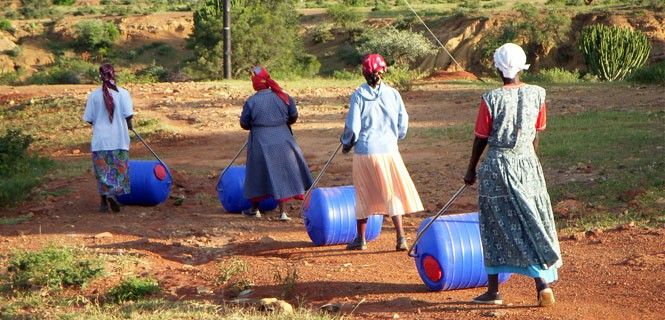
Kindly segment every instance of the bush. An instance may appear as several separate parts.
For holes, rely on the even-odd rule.
[[[25,18],[31,19],[40,18],[47,16],[52,14],[53,12],[50,5],[49,0],[21,0],[22,6],[17,11]]]
[[[395,66],[390,68],[389,68],[384,78],[384,80],[396,89],[400,91],[410,91],[413,87],[415,80],[419,79],[422,76],[417,71],[411,70],[407,67],[403,66]]]
[[[98,20],[87,20],[76,23],[75,27],[76,33],[75,44],[79,50],[102,53],[111,48],[115,41],[119,36],[119,32],[115,25],[111,22],[106,22]]]
[[[160,290],[159,286],[156,280],[152,279],[143,279],[133,277],[124,279],[117,285],[109,290],[108,295],[111,301],[118,303],[129,301],[136,301],[141,299],[146,296],[158,293]]]
[[[49,246],[38,251],[17,251],[12,254],[8,262],[7,275],[9,282],[10,288],[25,290],[45,288],[50,289],[58,289],[71,286],[82,286],[92,279],[100,275],[103,271],[103,267],[101,261],[97,259],[90,259],[82,258],[83,250],[73,248]]]
[[[637,70],[630,75],[627,80],[637,83],[646,84],[656,84],[665,85],[665,61],[661,61],[661,62],[648,66],[643,67]]]
[[[516,43],[521,45],[526,53],[528,61],[533,61],[539,56],[543,56],[550,48],[554,47],[558,44],[565,42],[567,33],[570,28],[571,19],[561,14],[556,10],[548,10],[541,13],[535,5],[527,3],[517,3],[514,8],[518,12],[518,17],[507,23],[501,28],[485,35],[482,40],[478,45],[481,55],[481,64],[489,67],[484,71],[489,72],[495,71],[492,63],[491,63],[494,51],[503,44],[510,42]]]
[[[359,80],[363,79],[359,71],[339,70],[335,70],[332,75],[333,79],[346,80],[353,80],[357,79]]]
[[[26,81],[29,84],[69,84],[92,83],[97,83],[98,75],[98,67],[88,62],[82,60],[61,58],[51,65],[42,70],[31,75]]]
[[[333,19],[334,24],[342,28],[346,28],[354,25],[358,23],[362,20],[361,14],[355,10],[345,5],[341,4],[336,4],[334,5],[330,5],[327,9],[327,13]]]
[[[406,30],[398,30],[393,27],[389,27],[384,29],[372,30],[365,33],[359,42],[360,44],[357,49],[359,54],[363,56],[370,53],[378,53],[385,57],[389,64],[394,64],[407,65],[419,58],[434,52],[434,48],[431,42],[420,33],[416,33]]]
[[[330,26],[324,24],[320,24],[315,27],[312,31],[312,38],[315,43],[325,43],[331,41],[335,39],[335,37],[331,30]]]
[[[232,42],[232,69],[234,75],[246,74],[251,67],[258,64],[265,66],[270,72],[287,73],[296,70],[310,70],[311,64],[307,66],[298,65],[302,62],[310,62],[311,58],[305,55],[303,42],[299,34],[299,16],[296,10],[296,0],[256,0],[254,1],[238,1],[238,5],[232,6],[231,14],[233,23]],[[190,66],[190,70],[209,78],[221,78],[223,70],[223,36],[222,9],[217,0],[207,0],[200,3],[194,14],[194,31],[189,39],[189,46],[193,49],[196,59]]]
[[[140,78],[141,78],[143,83],[150,83],[164,81],[169,74],[169,71],[161,65],[156,65],[154,61],[151,65],[139,71],[135,74]]]
[[[32,136],[23,133],[18,129],[8,129],[4,135],[0,136],[0,207],[5,207],[15,204],[28,197],[30,191],[42,181],[43,177],[54,164],[51,160],[30,154],[27,149],[33,141]],[[0,118],[5,116],[2,111]]]
[[[75,3],[77,1],[75,0],[52,0],[53,4],[56,5],[71,5]]]
[[[616,26],[610,27],[598,24],[582,28],[579,47],[583,55],[589,71],[603,80],[611,81],[624,79],[627,75],[644,65],[651,51],[651,45],[645,34],[640,31]]]
[[[524,81],[529,82],[544,83],[555,84],[576,83],[581,81],[581,77],[578,70],[570,71],[560,68],[552,68],[550,69],[543,69],[536,73],[525,72],[522,78]]]
[[[15,30],[10,20],[3,18],[4,19],[0,19],[0,30],[5,31],[7,31],[13,33]]]

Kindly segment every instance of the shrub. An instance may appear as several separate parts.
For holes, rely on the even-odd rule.
[[[56,5],[71,5],[75,3],[77,1],[75,0],[52,0],[53,4]]]
[[[420,73],[414,70],[409,70],[408,66],[394,66],[389,68],[384,78],[384,80],[396,89],[400,91],[410,91],[413,87],[415,81],[421,77]]]
[[[159,286],[156,280],[148,278],[149,279],[142,279],[134,277],[130,277],[122,280],[119,284],[109,290],[108,296],[111,301],[118,303],[129,301],[137,301],[149,295],[158,293],[160,290]]]
[[[565,42],[567,33],[570,28],[571,19],[561,14],[556,10],[548,10],[541,13],[535,5],[527,3],[517,3],[514,8],[518,12],[518,17],[508,22],[501,28],[485,35],[478,45],[481,55],[482,66],[491,66],[492,57],[495,50],[505,43],[510,42],[521,44],[527,55],[527,60],[532,61],[538,56],[544,55],[548,49],[556,46],[557,44]],[[484,70],[491,72],[494,70],[493,66]]]
[[[68,84],[91,83],[96,83],[98,78],[97,66],[82,60],[61,58],[51,65],[42,70],[31,75],[26,81],[29,84]]]
[[[51,160],[31,154],[27,149],[33,141],[32,135],[23,134],[20,129],[8,129],[0,138],[0,207],[6,207],[15,204],[28,197],[30,191],[42,181],[43,177],[54,164]],[[5,117],[6,110],[0,113],[0,118]]]
[[[169,71],[165,67],[158,65],[154,62],[149,66],[136,72],[136,77],[133,82],[136,83],[151,83],[165,81],[168,75],[169,75]]]
[[[431,42],[420,33],[416,33],[406,30],[398,30],[392,27],[375,30],[371,30],[365,33],[359,42],[358,53],[362,56],[371,53],[378,53],[385,57],[389,64],[394,64],[407,65],[420,57],[433,53],[434,48]]]
[[[341,80],[351,80],[358,79],[358,80],[362,79],[362,77],[359,72],[355,71],[343,70],[335,70],[332,75],[333,78]]]
[[[100,275],[103,271],[103,267],[100,260],[83,258],[83,250],[74,248],[49,246],[38,251],[17,251],[12,254],[8,262],[7,275],[11,289],[19,289],[26,290],[43,288],[54,289],[71,286],[82,286],[92,279]]]
[[[335,37],[331,30],[330,26],[324,24],[320,24],[315,27],[312,31],[312,38],[315,43],[325,43],[331,41],[335,39]]]
[[[649,56],[651,49],[651,45],[645,34],[637,30],[634,31],[629,29],[616,26],[609,27],[604,25],[597,24],[583,28],[581,34],[579,46],[580,50],[584,56],[585,62],[590,72],[596,75],[602,80],[612,81],[622,79],[635,70],[643,66]]]
[[[104,52],[110,48],[119,36],[119,32],[115,25],[111,22],[106,22],[98,20],[88,20],[79,22],[75,26],[76,33],[75,44],[79,50],[94,52]]]
[[[22,6],[17,11],[25,18],[31,19],[44,17],[53,13],[50,5],[49,0],[21,0]]]
[[[4,19],[0,19],[0,30],[11,32],[13,33],[15,30],[10,20],[3,18]]]
[[[630,75],[627,80],[637,83],[646,84],[658,84],[665,85],[665,60],[660,62],[649,66],[645,66],[637,70]]]
[[[570,71],[560,68],[552,68],[550,69],[543,69],[536,73],[525,72],[522,78],[525,82],[548,83],[555,84],[576,83],[582,81],[578,70]]]
[[[362,20],[362,17],[359,12],[345,5],[341,4],[336,4],[328,6],[327,11],[328,15],[332,18],[334,24],[342,28],[346,28],[356,24]]]

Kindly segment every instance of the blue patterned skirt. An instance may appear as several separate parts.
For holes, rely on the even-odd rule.
[[[540,163],[532,148],[510,149],[494,148],[490,147],[486,158],[478,170],[479,186],[480,230],[486,268],[490,271],[505,271],[516,272],[533,277],[541,277],[556,280],[556,269],[562,265],[561,254],[550,201]]]
[[[129,161],[129,154],[127,150],[106,150],[102,151],[96,151],[92,152],[93,167],[96,178],[98,182],[98,190],[101,195],[112,195],[116,196],[129,193],[130,189],[128,161]]]

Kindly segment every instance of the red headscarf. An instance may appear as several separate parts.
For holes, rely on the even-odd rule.
[[[387,68],[387,65],[384,58],[379,54],[369,54],[363,59],[362,66],[363,74],[368,75],[368,74],[379,73],[383,71]]]
[[[289,97],[282,89],[277,82],[271,79],[269,74],[266,69],[262,67],[257,66],[252,69],[252,74],[251,81],[252,79],[253,88],[257,91],[266,89],[270,88],[278,97],[288,105],[289,103]]]
[[[114,103],[113,98],[109,90],[110,88],[118,93],[118,89],[115,82],[115,74],[113,66],[110,64],[102,64],[99,69],[100,77],[102,81],[102,88],[104,101],[107,112],[108,111],[110,123],[113,121],[114,107]]]

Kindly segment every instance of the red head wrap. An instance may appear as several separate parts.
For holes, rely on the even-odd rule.
[[[108,112],[110,122],[114,121],[113,120],[114,108],[114,103],[112,95],[110,93],[109,88],[117,92],[118,90],[115,81],[115,74],[113,66],[110,64],[102,64],[99,69],[100,77],[103,83],[102,86],[103,95],[105,106]]]
[[[253,88],[257,91],[266,89],[270,88],[278,97],[288,105],[289,103],[289,97],[282,89],[277,82],[271,79],[269,74],[266,69],[262,67],[257,66],[252,69],[252,74],[251,81],[252,79]]]
[[[363,59],[362,66],[363,74],[367,75],[368,74],[378,73],[386,70],[387,66],[384,58],[379,54],[369,54]]]

